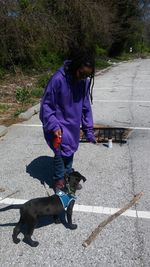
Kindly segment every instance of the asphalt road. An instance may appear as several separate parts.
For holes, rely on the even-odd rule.
[[[117,126],[132,127],[132,132],[127,143],[121,146],[113,143],[113,148],[109,149],[102,144],[94,145],[86,143],[81,143],[78,151],[75,155],[74,165],[75,169],[81,172],[87,179],[82,190],[77,192],[76,206],[73,215],[73,221],[78,224],[77,230],[71,231],[62,225],[53,225],[50,220],[43,219],[34,232],[33,238],[41,244],[36,248],[31,248],[22,241],[17,245],[13,244],[11,236],[13,228],[19,217],[19,210],[13,210],[0,213],[0,266],[6,267],[35,266],[51,267],[55,266],[72,267],[88,266],[103,267],[150,267],[150,181],[149,177],[150,169],[150,89],[150,59],[140,60],[122,63],[113,67],[107,72],[95,78],[93,113],[95,122]],[[24,201],[34,197],[47,196],[41,181],[45,180],[48,185],[52,176],[52,169],[53,155],[44,141],[42,130],[37,114],[24,123],[10,126],[6,135],[0,139],[0,188],[6,190],[0,193],[0,197],[2,198],[18,190],[16,194],[0,202],[0,209],[12,201]],[[113,212],[115,208],[121,208],[133,198],[134,194],[142,190],[144,194],[138,203],[131,208],[135,211],[134,215],[125,214],[106,226],[98,237],[86,249],[82,247],[82,243],[97,226]],[[96,210],[95,206],[100,208]]]

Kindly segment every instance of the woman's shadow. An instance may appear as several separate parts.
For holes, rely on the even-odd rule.
[[[31,163],[30,164],[26,166],[26,172],[32,177],[38,179],[41,183],[42,184],[46,183],[49,187],[53,188],[53,176],[54,170],[53,157],[45,156],[41,156],[31,161]]]

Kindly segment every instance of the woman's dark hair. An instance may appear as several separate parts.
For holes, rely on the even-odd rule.
[[[93,70],[92,73],[89,78],[90,78],[90,94],[91,102],[93,102],[93,91],[94,83],[95,65],[95,58],[93,54],[92,53],[84,52],[80,52],[72,55],[70,55],[69,59],[71,60],[67,71],[73,76],[73,80],[76,76],[76,71],[80,68],[85,66],[91,68]]]

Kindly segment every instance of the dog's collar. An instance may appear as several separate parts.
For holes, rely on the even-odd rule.
[[[63,192],[65,191],[58,190],[56,193],[56,194],[60,199],[65,210],[69,205],[72,200],[74,200],[74,201],[78,198],[74,195],[70,194]]]

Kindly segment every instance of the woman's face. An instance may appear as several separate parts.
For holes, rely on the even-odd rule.
[[[84,66],[82,68],[81,66],[78,70],[77,68],[76,75],[76,77],[78,81],[85,79],[88,77],[91,77],[93,74],[93,68],[92,67]]]

